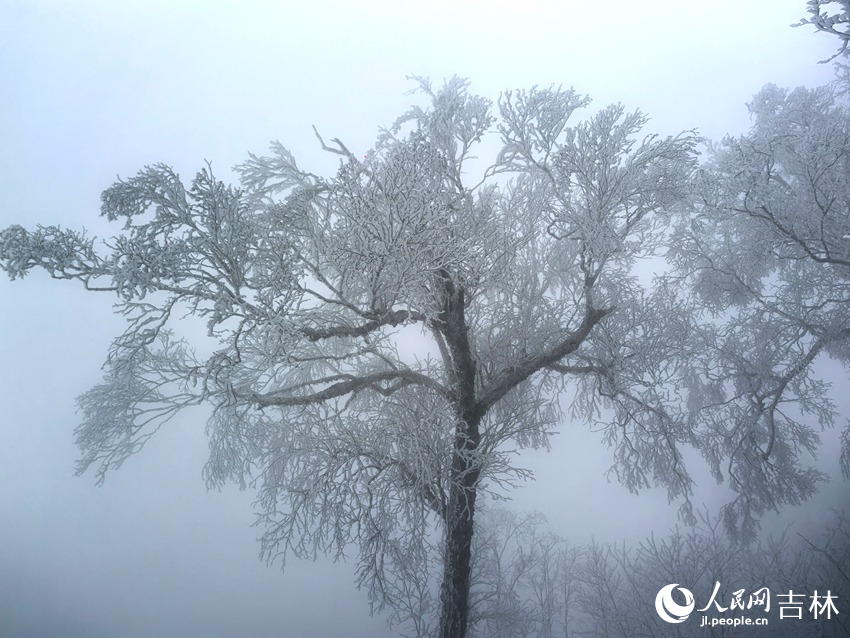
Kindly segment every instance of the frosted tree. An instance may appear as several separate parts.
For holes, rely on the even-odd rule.
[[[732,625],[701,626],[702,617],[748,617],[754,621],[767,618],[770,635],[793,638],[847,636],[847,617],[848,559],[850,555],[847,515],[835,513],[820,538],[811,539],[786,532],[777,536],[772,535],[748,545],[732,541],[719,519],[702,514],[698,524],[683,530],[677,527],[664,537],[651,536],[633,546],[594,543],[583,549],[576,574],[580,628],[575,635],[603,638],[625,638],[638,635],[656,638],[713,636],[722,637],[764,636],[765,625]],[[684,622],[672,624],[661,619],[651,601],[661,588],[676,582],[693,593],[696,608]],[[749,602],[750,595],[766,587],[770,590],[771,605],[732,609],[730,604],[738,591],[744,590],[742,600]],[[781,615],[782,597],[791,591],[807,603],[800,618]],[[810,608],[816,590],[821,599],[829,592],[839,613],[814,615]],[[700,611],[710,600],[716,587],[718,601],[725,613],[712,604],[706,613]]]
[[[572,634],[576,621],[578,586],[578,569],[582,548],[568,544],[565,540],[545,528],[546,518],[540,513],[518,514],[490,503],[479,512],[474,543],[471,627],[471,633],[476,636],[546,638]]]
[[[634,636],[696,638],[707,635],[719,637],[763,636],[766,629],[755,621],[767,620],[771,636],[803,637],[848,636],[848,588],[850,584],[850,521],[843,511],[824,517],[824,532],[812,538],[788,531],[763,537],[750,544],[736,542],[727,534],[721,518],[699,511],[695,526],[675,526],[667,535],[652,535],[635,544],[591,542],[583,546],[570,545],[546,528],[545,520],[540,514],[516,514],[501,508],[484,507],[480,514],[475,557],[472,635],[541,638],[572,636],[603,638],[629,638]],[[675,583],[693,593],[695,608],[683,623],[670,623],[661,618],[652,601],[661,589]],[[755,624],[702,626],[703,618],[748,617]],[[788,591],[794,592],[796,602],[805,601],[801,617],[781,613]],[[836,611],[813,613],[812,602],[825,600],[828,593]],[[765,596],[764,587],[770,591],[770,605],[747,605],[751,595]],[[736,598],[744,602],[744,608],[731,608],[731,601]],[[710,603],[714,589],[719,608]]]
[[[263,553],[270,559],[326,553],[340,557],[357,547],[357,576],[378,608],[387,604],[425,633],[432,622],[442,638],[461,638],[467,634],[474,513],[480,492],[504,490],[527,475],[514,461],[517,448],[543,445],[565,411],[602,427],[614,451],[616,475],[631,489],[663,484],[688,517],[691,483],[680,448],[683,442],[720,450],[713,430],[701,440],[688,428],[679,400],[692,316],[670,285],[641,286],[636,266],[663,249],[672,213],[686,195],[694,169],[696,137],[688,132],[674,137],[639,136],[647,118],[615,104],[572,124],[588,100],[571,90],[541,89],[504,93],[495,116],[488,101],[468,93],[466,82],[454,78],[438,91],[420,82],[429,104],[413,108],[382,134],[363,160],[337,139],[321,146],[341,157],[337,174],[325,178],[303,169],[280,143],[238,166],[239,187],[224,185],[207,166],[187,185],[167,165],[152,165],[106,189],[101,213],[124,228],[103,243],[73,230],[13,226],[0,233],[0,264],[13,279],[39,266],[55,278],[81,281],[85,288],[113,294],[128,326],[108,351],[104,381],[79,398],[83,421],[76,431],[81,472],[92,467],[99,482],[136,452],[183,407],[209,404],[210,457],[204,473],[210,487],[230,481],[257,489]],[[496,123],[503,150],[479,180],[470,179],[472,151]],[[205,321],[207,338],[195,331],[192,317]]]
[[[699,446],[716,476],[738,492],[738,498],[723,509],[728,526],[752,537],[759,513],[808,498],[825,475],[805,464],[801,449],[814,454],[820,441],[818,431],[833,424],[837,414],[826,381],[816,374],[816,358],[828,356],[847,365],[850,361],[850,115],[831,88],[783,90],[769,84],[749,105],[755,122],[749,134],[722,141],[696,180],[697,196],[693,215],[675,231],[672,251],[685,285],[693,290],[698,304],[709,310],[693,338],[703,344],[693,349],[689,420],[699,423]],[[843,431],[842,472],[850,477],[850,431]]]
[[[813,25],[818,31],[838,37],[840,44],[839,50],[823,63],[831,61],[840,56],[847,56],[850,43],[850,0],[807,0],[808,18],[801,19],[799,23],[791,26]]]

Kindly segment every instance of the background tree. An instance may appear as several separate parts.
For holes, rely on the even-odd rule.
[[[696,526],[685,529],[676,528],[664,539],[652,536],[633,546],[594,543],[584,549],[578,571],[580,635],[609,638],[632,636],[762,636],[766,630],[763,625],[701,627],[701,614],[695,612],[684,622],[674,625],[661,620],[652,604],[655,593],[668,584],[679,583],[693,593],[698,610],[709,602],[716,583],[720,583],[717,601],[728,611],[719,613],[712,604],[708,617],[734,617],[767,618],[770,635],[794,637],[848,636],[847,610],[848,524],[845,514],[834,513],[821,538],[810,539],[786,531],[778,536],[770,535],[750,544],[737,543],[727,535],[720,519],[703,514]],[[735,592],[745,589],[744,600],[764,586],[771,590],[770,611],[760,606],[731,611],[730,604]],[[801,619],[780,617],[780,597],[789,591],[804,597],[805,605]],[[815,590],[823,597],[829,590],[840,613],[816,616],[809,608]]]
[[[845,364],[850,363],[850,204],[850,118],[831,88],[784,90],[768,84],[749,105],[755,121],[749,134],[723,140],[698,175],[696,209],[676,230],[672,254],[685,285],[694,291],[696,301],[710,311],[693,336],[702,343],[692,360],[689,419],[701,422],[700,447],[718,481],[725,480],[739,495],[723,510],[727,525],[752,538],[759,513],[808,498],[825,474],[802,463],[800,449],[814,453],[820,440],[818,430],[832,425],[837,414],[828,394],[829,383],[819,377],[812,363],[823,354]],[[850,477],[850,430],[844,430],[841,460],[842,473]]]
[[[470,631],[474,636],[548,638],[571,635],[576,622],[578,585],[577,575],[582,549],[572,545],[546,528],[546,518],[540,513],[519,514],[491,503],[482,509],[476,522],[476,533],[473,558],[473,576]]]
[[[581,545],[570,545],[547,528],[545,518],[538,514],[522,514],[488,506],[483,509],[475,554],[476,576],[472,634],[481,637],[518,636],[541,638],[578,636],[599,638],[716,636],[723,637],[775,635],[792,637],[845,636],[849,634],[847,614],[850,577],[850,523],[845,513],[834,511],[825,521],[823,532],[817,537],[802,536],[787,529],[778,535],[766,535],[747,545],[733,540],[726,532],[721,519],[701,511],[697,525],[675,528],[665,535],[652,535],[635,544],[592,542]],[[675,582],[694,593],[696,611],[708,604],[719,582],[717,602],[727,611],[721,613],[713,604],[708,612],[694,611],[687,620],[676,625],[663,621],[655,610],[654,598],[659,589]],[[770,605],[730,610],[730,601],[741,588],[745,606],[751,594],[765,587],[770,588]],[[702,626],[703,612],[710,618],[738,618],[767,619],[768,625],[735,626],[731,625]],[[800,619],[780,616],[780,608],[788,591],[795,593],[795,601],[805,601]],[[820,599],[829,592],[838,613],[815,615],[810,608],[816,591]],[[555,588],[539,587],[544,583],[556,583]]]

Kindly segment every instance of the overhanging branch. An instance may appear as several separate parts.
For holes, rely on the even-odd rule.
[[[363,390],[370,389],[385,395],[391,394],[399,389],[408,385],[419,385],[435,391],[445,397],[449,397],[449,391],[444,386],[423,374],[410,370],[394,370],[361,376],[339,375],[340,380],[321,390],[309,394],[291,395],[283,391],[267,394],[254,393],[250,395],[250,401],[262,407],[277,406],[285,407],[292,406],[301,406],[317,404]],[[391,385],[384,385],[387,381]]]

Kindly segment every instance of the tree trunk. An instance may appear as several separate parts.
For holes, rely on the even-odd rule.
[[[480,468],[476,453],[480,442],[480,423],[484,413],[477,401],[475,394],[476,364],[468,337],[468,328],[465,318],[465,295],[462,287],[456,287],[449,273],[442,269],[438,283],[443,304],[439,317],[439,330],[447,346],[447,365],[454,380],[455,397],[454,402],[457,417],[445,524],[444,570],[441,588],[441,612],[439,638],[465,638],[468,626],[474,512]]]
[[[468,626],[472,551],[473,528],[479,469],[472,460],[470,454],[477,446],[477,423],[474,428],[475,439],[471,440],[467,432],[457,433],[450,491],[446,519],[444,571],[441,587],[441,613],[439,638],[465,638]]]

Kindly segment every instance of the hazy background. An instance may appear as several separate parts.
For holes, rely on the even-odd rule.
[[[693,128],[714,139],[748,128],[747,100],[766,82],[787,86],[823,84],[833,76],[830,68],[815,63],[833,53],[838,43],[807,28],[788,28],[805,14],[804,0],[714,0],[709,3],[619,0],[608,2],[481,1],[289,2],[0,2],[0,226],[58,224],[105,236],[114,231],[99,216],[99,194],[119,176],[128,177],[149,162],[168,162],[188,181],[207,159],[222,177],[250,151],[263,153],[271,139],[280,139],[309,171],[331,171],[337,160],[320,152],[310,126],[314,123],[326,138],[340,136],[355,153],[367,150],[379,126],[388,124],[410,104],[408,73],[429,76],[437,83],[455,74],[471,78],[472,90],[495,100],[502,89],[563,84],[593,96],[596,109],[616,100],[651,115],[650,130],[666,134]],[[107,295],[86,294],[76,285],[35,273],[23,283],[0,280],[0,637],[346,637],[391,635],[380,617],[370,618],[365,595],[355,590],[351,565],[290,561],[285,574],[258,561],[250,492],[206,493],[200,474],[206,455],[204,410],[184,413],[98,490],[91,476],[73,478],[75,397],[97,382],[110,340],[123,329]],[[534,452],[523,457],[539,479],[515,494],[514,508],[544,510],[555,531],[577,542],[639,538],[651,532],[664,533],[676,518],[661,491],[635,497],[603,477],[611,461],[608,450],[582,425],[565,423],[549,454]],[[815,523],[828,507],[847,503],[847,483],[835,481],[812,504],[767,522],[774,527],[799,517]],[[836,432],[821,457],[822,467],[837,476]],[[722,502],[722,493],[706,484],[699,496],[713,507]],[[846,388],[847,373],[826,361],[821,366]]]

